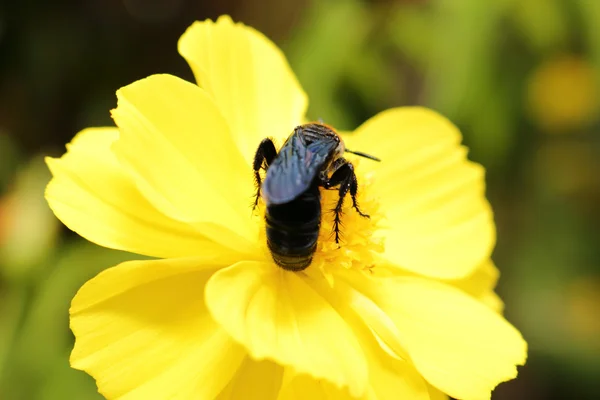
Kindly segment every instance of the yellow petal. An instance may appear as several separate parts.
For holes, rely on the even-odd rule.
[[[345,140],[349,149],[367,152],[382,159],[382,163],[360,162],[360,168],[377,170],[375,185],[371,188],[380,198],[382,209],[387,215],[390,228],[386,235],[385,257],[400,267],[413,272],[437,278],[456,279],[468,275],[489,256],[495,240],[495,229],[490,208],[484,196],[484,170],[477,164],[467,161],[465,148],[460,146],[460,132],[449,121],[433,111],[421,108],[400,108],[386,111],[370,119]]]
[[[351,329],[337,312],[297,274],[285,271],[271,263],[241,262],[216,273],[209,281],[206,291],[207,305],[213,316],[231,336],[247,348],[251,356],[257,359],[266,358],[293,368],[298,372],[325,379],[339,387],[348,387],[352,395],[360,395],[365,391],[367,383],[367,369],[363,353]]]
[[[208,279],[215,269],[230,261],[225,257],[204,258],[199,258],[128,262],[104,271],[84,285],[73,300],[71,308],[71,327],[77,339],[71,357],[71,366],[87,372],[95,378],[100,392],[108,399],[207,399],[216,397],[233,377],[247,353],[210,318],[203,300],[203,289]]]
[[[302,374],[291,377],[287,383],[282,388],[278,400],[348,400],[352,398],[346,390],[341,389],[326,381],[315,379],[306,375]]]
[[[394,400],[398,399],[429,400],[429,393],[426,383],[414,367],[406,361],[395,359],[372,343],[368,351],[369,355],[369,369],[370,385],[369,394],[366,398],[370,400]],[[363,345],[367,342],[362,341]]]
[[[46,190],[45,197],[57,217],[68,227],[90,241],[106,247],[157,257],[187,256],[196,254],[204,248],[216,246],[190,225],[170,219],[159,212],[140,194],[135,185],[119,164],[110,147],[117,139],[119,134],[117,128],[90,128],[79,133],[67,147],[69,151],[59,159],[47,158],[53,177]]]
[[[334,295],[328,295],[329,302],[337,302],[338,309],[349,309],[361,320],[364,325],[368,327],[381,346],[383,348],[394,357],[406,360],[410,358],[400,343],[398,329],[394,323],[390,318],[375,302],[355,288],[341,280],[337,280],[333,289]],[[352,278],[361,280],[364,275],[359,272],[351,270],[341,270],[336,273],[336,278],[347,278],[348,282],[352,282]],[[323,295],[327,287],[319,286],[320,291]]]
[[[371,400],[393,400],[398,399],[429,400],[428,389],[425,381],[408,361],[409,357],[401,347],[398,336],[398,329],[386,314],[371,300],[348,284],[354,276],[360,280],[363,275],[357,271],[347,270],[341,270],[335,273],[335,286],[330,286],[324,279],[318,280],[311,278],[311,286],[331,304],[352,326],[367,359],[369,371],[369,388],[364,398]]]
[[[412,277],[381,279],[377,281],[363,279],[361,283],[356,282],[389,316],[397,326],[400,339],[417,369],[428,382],[443,392],[453,397],[466,400],[488,399],[492,390],[501,382],[516,378],[518,365],[523,365],[526,358],[526,344],[519,332],[502,317],[457,288],[435,281]]]
[[[478,300],[497,312],[502,312],[503,308],[503,302],[494,292],[499,276],[499,272],[492,260],[488,259],[470,275],[462,279],[449,281],[447,283],[451,284],[478,299]]]
[[[281,386],[284,370],[282,366],[267,360],[260,361],[256,361],[247,355],[234,377],[223,391],[217,398],[217,400],[236,400],[240,399],[257,400],[273,400],[277,399]]]
[[[234,24],[229,16],[221,16],[216,23],[209,20],[194,23],[182,36],[178,46],[180,54],[188,61],[199,85],[208,92],[227,120],[239,146],[249,164],[261,140],[266,137],[285,137],[291,133],[294,127],[302,122],[307,106],[307,98],[287,62],[284,55],[276,45],[259,32],[240,23]]]
[[[504,303],[500,297],[493,291],[490,291],[478,297],[478,300],[485,305],[496,312],[502,314],[504,309]]]
[[[436,388],[428,384],[429,398],[431,400],[449,400],[449,399],[448,395],[447,395]]]
[[[255,237],[256,224],[251,223],[251,201],[254,191],[252,171],[244,162],[229,132],[227,124],[212,101],[203,90],[192,84],[169,75],[155,75],[122,88],[117,92],[118,106],[112,113],[121,133],[119,140],[113,146],[113,150],[119,159],[130,171],[143,194],[161,211],[179,220],[203,224],[206,234],[224,243],[230,241],[233,234],[252,242]]]
[[[486,292],[495,288],[499,277],[499,271],[491,259],[489,259],[484,262],[470,275],[458,280],[450,280],[449,283],[476,297],[478,297]]]

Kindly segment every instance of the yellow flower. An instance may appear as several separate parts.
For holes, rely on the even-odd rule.
[[[168,75],[155,75],[120,89],[113,116],[118,128],[87,129],[77,135],[62,158],[47,160],[54,176],[45,193],[52,210],[69,228],[99,245],[155,257],[160,260],[127,262],[107,270],[84,285],[71,303],[71,326],[76,338],[71,364],[95,377],[100,393],[109,399],[397,399],[436,399],[448,396],[464,399],[485,399],[497,384],[515,377],[526,356],[526,345],[518,332],[500,314],[501,303],[493,292],[498,272],[488,258],[496,238],[491,211],[484,195],[483,168],[467,160],[458,130],[440,115],[422,108],[399,108],[380,113],[344,139],[349,148],[369,152],[383,159],[381,163],[353,158],[359,179],[359,202],[371,218],[361,218],[346,200],[340,247],[331,236],[332,214],[324,211],[317,252],[310,267],[301,272],[287,272],[274,263],[266,246],[262,204],[252,213],[253,182],[251,160],[261,139],[272,136],[279,145],[305,117],[307,99],[280,51],[257,31],[223,17],[216,22],[195,22],[181,38],[178,49],[194,71],[198,86]],[[329,210],[337,192],[322,190],[324,210]]]
[[[531,73],[527,87],[527,104],[529,113],[535,122],[543,128],[547,133],[567,133],[577,129],[585,128],[598,118],[599,95],[595,68],[587,59],[576,56],[563,54],[544,61]]]

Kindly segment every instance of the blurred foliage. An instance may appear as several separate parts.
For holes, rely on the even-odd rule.
[[[348,131],[379,111],[396,106],[420,104],[439,110],[462,128],[472,158],[488,169],[488,193],[496,213],[499,242],[494,256],[502,272],[499,291],[505,300],[507,317],[522,330],[531,347],[530,359],[517,380],[500,386],[494,399],[600,399],[600,75],[600,0],[398,0],[376,1],[343,0],[286,2],[246,0],[231,0],[220,3],[177,0],[102,2],[92,0],[51,2],[30,0],[0,3],[0,400],[100,399],[90,377],[67,366],[73,339],[68,329],[68,304],[79,287],[98,272],[121,261],[139,257],[95,247],[61,228],[41,198],[49,176],[40,154],[61,154],[64,145],[80,128],[111,123],[108,110],[114,106],[116,88],[152,73],[165,72],[191,79],[191,72],[175,51],[178,37],[192,21],[227,13],[263,31],[282,46],[310,99],[309,118],[320,119]]]

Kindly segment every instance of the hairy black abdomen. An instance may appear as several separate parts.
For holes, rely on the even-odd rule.
[[[313,184],[307,191],[289,203],[267,206],[265,215],[267,243],[275,263],[287,270],[300,271],[309,266],[316,248],[320,225],[321,212],[320,193],[317,185]]]

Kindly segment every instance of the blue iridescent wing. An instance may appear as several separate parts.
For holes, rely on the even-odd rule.
[[[307,190],[324,165],[329,159],[339,143],[331,137],[324,136],[309,143],[304,140],[301,128],[297,128],[287,140],[280,150],[277,156],[268,169],[267,174],[262,186],[263,195],[269,204],[283,204],[291,201]]]

